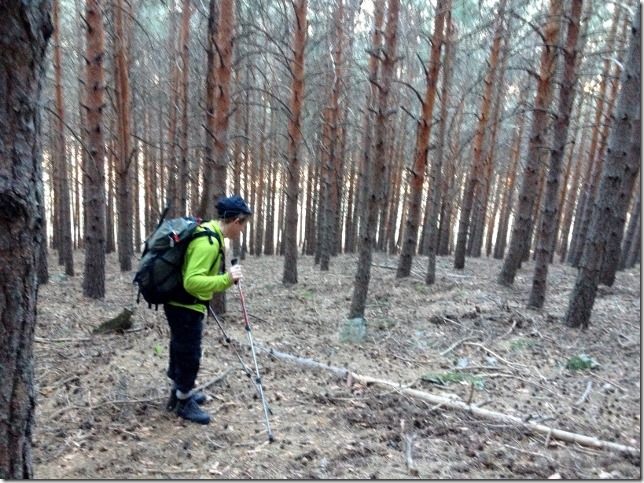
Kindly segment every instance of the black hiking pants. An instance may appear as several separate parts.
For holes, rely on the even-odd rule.
[[[169,366],[167,372],[167,376],[174,381],[177,389],[183,393],[189,393],[193,388],[200,365],[203,324],[204,315],[194,310],[172,305],[164,304],[164,310],[170,327]]]

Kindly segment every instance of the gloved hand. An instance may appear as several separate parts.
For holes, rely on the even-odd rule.
[[[229,276],[234,283],[236,283],[243,277],[242,273],[242,269],[240,265],[233,265],[235,266],[231,266],[229,272],[228,271]]]

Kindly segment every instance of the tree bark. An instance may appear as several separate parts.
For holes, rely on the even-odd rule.
[[[571,327],[588,328],[599,282],[602,261],[609,239],[609,234],[619,209],[619,189],[624,179],[632,175],[633,170],[639,170],[641,147],[640,131],[641,123],[641,113],[640,109],[641,97],[640,85],[641,77],[641,46],[640,31],[641,5],[638,5],[631,33],[628,52],[621,78],[621,87],[618,100],[617,113],[611,133],[598,193],[598,203],[594,210],[590,229],[582,257],[578,274],[570,299],[564,323]]]
[[[541,57],[541,62],[530,137],[529,151],[516,213],[509,250],[498,278],[498,282],[503,285],[511,285],[530,241],[530,235],[536,198],[535,188],[539,185],[545,158],[549,153],[546,148],[548,127],[548,113],[552,102],[557,53],[557,49],[561,20],[562,0],[550,0],[548,16],[544,30],[544,44]]]
[[[116,35],[114,47],[116,95],[118,116],[117,120],[118,132],[118,160],[116,172],[116,199],[118,219],[117,242],[119,263],[121,271],[129,271],[133,268],[131,260],[133,253],[133,234],[132,217],[133,201],[131,177],[131,170],[133,155],[131,141],[131,96],[129,74],[128,46],[126,36],[125,18],[127,14],[124,0],[119,0],[114,9]]]
[[[587,175],[584,180],[583,189],[576,212],[574,230],[568,257],[568,263],[574,267],[578,267],[583,250],[595,200],[595,196],[603,165],[603,156],[599,151],[606,140],[604,136],[600,136],[603,130],[602,125],[602,117],[606,118],[605,127],[605,133],[607,137],[610,116],[614,97],[606,93],[607,87],[610,81],[611,59],[605,59],[598,93],[593,128],[588,157]],[[613,22],[606,43],[607,47],[610,48],[615,45],[617,30],[621,15],[621,9],[617,8],[614,12]],[[617,85],[615,80],[612,85]]]
[[[54,177],[58,180],[53,186],[59,191],[58,200],[58,220],[60,237],[59,242],[59,264],[64,265],[66,274],[74,277],[73,250],[69,169],[66,152],[65,132],[65,113],[63,99],[62,72],[62,51],[60,33],[60,0],[53,0],[52,17],[54,30],[52,38],[54,50],[53,54],[56,114],[54,152],[53,152],[55,171]]]
[[[464,269],[468,235],[470,227],[473,204],[480,180],[482,158],[485,135],[488,125],[489,112],[493,93],[495,73],[498,63],[501,42],[504,30],[503,23],[505,15],[506,0],[499,0],[499,12],[496,20],[497,24],[491,49],[488,70],[485,77],[485,83],[481,107],[480,115],[474,140],[472,165],[463,197],[459,222],[454,264],[455,269]]]
[[[41,98],[42,82],[45,77],[44,61],[47,45],[53,29],[50,17],[51,4],[48,0],[27,2],[0,2],[0,111],[0,240],[0,316],[3,329],[0,333],[0,460],[0,478],[10,480],[33,478],[32,441],[36,395],[34,386],[33,341],[37,312],[38,279],[37,272],[41,250],[44,220],[41,210],[45,203],[42,174],[41,149]]]
[[[396,277],[400,278],[410,276],[412,260],[416,251],[421,207],[423,184],[424,184],[432,125],[433,110],[437,87],[440,64],[440,57],[444,34],[445,17],[447,12],[446,5],[446,0],[439,0],[436,7],[430,59],[428,68],[426,89],[421,108],[421,116],[417,126],[415,151],[409,186],[410,191],[401,252]]]
[[[631,215],[620,257],[619,265],[619,269],[622,270],[630,267],[628,258],[633,249],[633,245],[639,242],[638,238],[641,212],[641,188],[638,188],[634,193],[634,206],[631,211]]]
[[[452,73],[452,45],[454,34],[454,27],[451,16],[452,0],[447,0],[445,7],[445,47],[443,77],[441,92],[441,99],[440,120],[436,154],[433,160],[430,175],[430,203],[428,215],[426,252],[428,257],[428,266],[425,281],[428,285],[434,284],[436,279],[436,257],[438,245],[438,221],[443,180],[442,175],[445,153],[448,114],[447,109],[450,98],[450,93]]]
[[[381,67],[380,86],[374,130],[375,145],[373,163],[365,163],[363,176],[366,189],[365,201],[367,210],[365,223],[361,228],[361,242],[359,246],[359,256],[349,314],[349,319],[359,317],[364,318],[371,272],[372,255],[377,231],[377,223],[378,211],[384,200],[382,184],[377,182],[376,177],[384,172],[385,160],[389,138],[387,134],[387,126],[390,118],[389,107],[390,88],[392,83],[396,58],[399,11],[400,5],[399,0],[390,0],[387,11],[387,18],[385,30],[385,43]]]
[[[302,135],[301,128],[301,120],[304,91],[304,52],[306,44],[307,28],[307,0],[295,0],[293,4],[295,17],[293,48],[294,55],[291,67],[293,78],[290,103],[290,116],[288,128],[289,141],[288,148],[288,166],[286,190],[286,207],[284,229],[284,268],[282,281],[284,285],[294,284],[298,282],[297,263],[297,247],[298,205],[301,160],[298,151]]]
[[[579,31],[583,0],[572,0],[569,14],[567,18],[569,23],[565,45],[563,50],[564,64],[557,117],[554,128],[554,145],[550,156],[546,189],[542,212],[539,241],[536,252],[535,267],[531,292],[528,305],[537,308],[542,308],[545,301],[548,269],[555,242],[557,214],[561,208],[558,206],[561,174],[571,115],[575,94],[575,85],[577,81],[577,60],[579,41]]]
[[[86,116],[86,136],[89,152],[85,159],[83,182],[85,187],[84,209],[86,213],[85,248],[85,266],[83,282],[84,296],[95,299],[102,299],[105,295],[105,253],[106,249],[105,190],[105,173],[104,121],[103,116],[105,83],[103,60],[105,52],[102,1],[88,0],[86,14],[87,26],[87,55],[85,103],[87,111]]]

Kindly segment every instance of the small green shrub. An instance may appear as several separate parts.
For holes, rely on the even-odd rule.
[[[533,340],[522,338],[515,338],[510,342],[509,346],[509,350],[514,352],[518,352],[529,347],[533,346],[537,343]]]
[[[580,355],[569,358],[566,363],[566,368],[570,370],[574,371],[597,368],[600,364],[592,357],[585,354],[580,354]]]

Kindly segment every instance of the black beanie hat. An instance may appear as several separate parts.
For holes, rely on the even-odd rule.
[[[251,215],[252,214],[251,210],[241,196],[237,195],[232,195],[234,196],[221,198],[216,204],[215,207],[218,212],[218,217],[221,219],[226,219],[233,218],[241,214]]]

